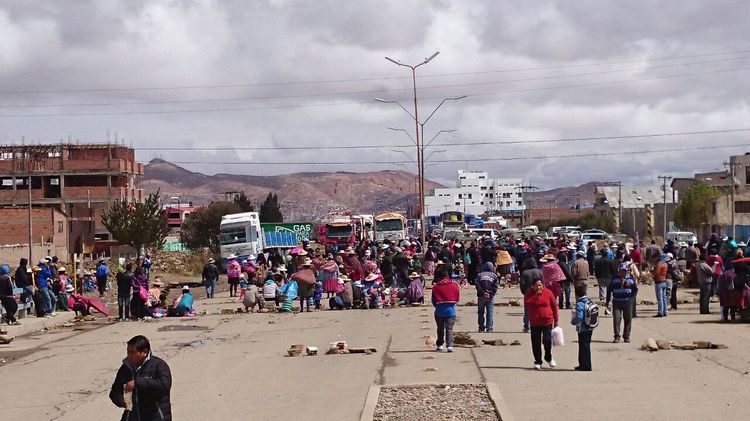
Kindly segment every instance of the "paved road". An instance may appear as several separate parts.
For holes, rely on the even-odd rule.
[[[566,324],[570,314],[564,310],[561,317],[569,344],[554,350],[557,370],[530,371],[532,361],[528,336],[521,333],[521,307],[496,307],[495,334],[471,334],[478,339],[521,340],[522,346],[459,348],[452,354],[436,354],[424,345],[426,335],[435,335],[430,308],[288,314],[217,315],[219,309],[237,307],[225,294],[213,300],[197,302],[198,310],[206,309],[210,314],[198,318],[119,323],[80,333],[67,331],[18,338],[11,346],[0,349],[0,357],[13,350],[30,353],[0,367],[0,378],[14,379],[0,396],[3,418],[81,420],[118,419],[120,411],[109,402],[107,392],[125,352],[125,340],[142,333],[151,339],[155,354],[165,358],[172,368],[174,381],[172,393],[174,419],[242,419],[267,420],[291,417],[297,420],[359,419],[369,385],[429,382],[496,382],[517,420],[539,420],[585,417],[605,417],[610,420],[643,419],[742,419],[750,359],[747,349],[750,333],[746,325],[714,324],[715,316],[698,316],[696,305],[686,305],[666,319],[651,319],[654,308],[644,307],[634,325],[631,344],[611,344],[611,319],[605,317],[594,335],[593,354],[594,373],[580,373],[569,370],[577,364],[573,329]],[[326,349],[329,342],[344,339],[352,346],[374,346],[379,352],[372,355],[346,355],[287,358],[284,351],[295,342]],[[727,344],[728,350],[642,352],[637,348],[648,337],[684,342],[706,340]],[[460,307],[456,330],[473,332],[476,326],[474,307]],[[502,290],[503,296],[520,296],[517,290]],[[464,290],[464,300],[471,298],[471,290]],[[650,298],[644,287],[640,298]]]

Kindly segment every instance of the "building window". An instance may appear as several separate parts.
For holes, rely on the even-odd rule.
[[[487,178],[484,176],[480,176],[477,178],[482,179]]]
[[[460,206],[461,203],[459,202],[455,202],[456,207],[457,206]]]
[[[63,233],[64,222],[62,221],[57,221],[58,223],[58,233]]]
[[[750,213],[750,201],[735,201],[735,213]]]
[[[745,169],[746,177],[745,184],[750,184],[750,166],[746,166]]]
[[[480,201],[480,205],[484,205],[484,204],[483,200],[481,203]]]
[[[482,190],[487,190],[487,187],[486,186],[482,186],[481,189]]]
[[[517,201],[517,204],[518,206],[522,206],[523,202],[522,204],[522,201]]]
[[[520,193],[516,193],[518,198],[521,198],[522,197],[522,193],[518,192]]]
[[[458,194],[458,199],[462,199],[463,198],[461,193]]]
[[[511,193],[503,193],[502,196],[504,198],[509,198],[511,197]]]
[[[511,201],[506,201],[506,207],[510,207],[511,205]]]

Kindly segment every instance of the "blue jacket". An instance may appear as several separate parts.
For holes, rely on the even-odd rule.
[[[434,295],[431,298],[432,305],[435,307],[434,315],[437,317],[456,317],[455,303],[436,303]]]
[[[619,275],[615,276],[610,283],[607,289],[607,297],[606,302],[609,303],[611,297],[613,304],[627,304],[633,299],[634,293],[638,290],[631,276],[627,273],[624,285],[622,280]]]
[[[575,314],[572,320],[571,319],[571,324],[576,326],[576,331],[584,333],[594,330],[584,323],[585,316],[585,312],[586,304],[589,298],[585,296],[577,300],[575,308]]]
[[[40,264],[38,267],[41,269],[36,274],[36,283],[39,288],[47,288],[49,281],[52,276],[51,270],[48,266]]]

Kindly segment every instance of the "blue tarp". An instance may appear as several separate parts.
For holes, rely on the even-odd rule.
[[[264,248],[290,248],[298,246],[297,235],[295,232],[288,231],[270,232],[264,232]]]

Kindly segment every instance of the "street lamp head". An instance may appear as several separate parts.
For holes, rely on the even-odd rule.
[[[459,96],[455,96],[447,98],[449,100],[458,100],[462,99],[467,98],[467,95],[463,95]]]
[[[379,98],[375,98],[375,101],[383,103],[391,103],[394,102],[388,99]]]
[[[385,59],[397,65],[402,65],[402,63],[401,63],[397,60],[395,60],[386,56]]]
[[[427,57],[423,63],[424,64],[425,64],[429,62],[436,57],[439,53],[439,51],[434,52],[428,59]]]

